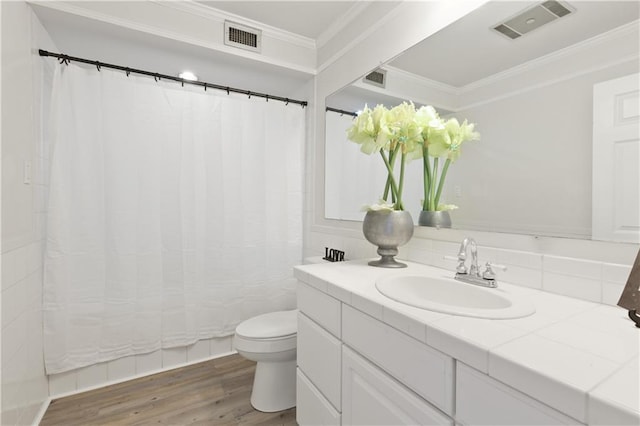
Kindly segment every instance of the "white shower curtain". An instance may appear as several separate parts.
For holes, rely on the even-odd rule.
[[[44,340],[46,372],[52,374],[124,356],[190,344],[200,339],[229,335],[240,321],[259,313],[295,307],[293,266],[300,263],[302,252],[302,200],[304,128],[304,111],[300,106],[195,88],[117,72],[69,64],[56,70],[52,107],[53,142],[45,256],[44,299]]]

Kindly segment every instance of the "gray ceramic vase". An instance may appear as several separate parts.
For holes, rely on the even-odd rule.
[[[419,219],[419,226],[426,226],[438,228],[451,228],[451,221],[450,216],[448,211],[424,211],[424,210],[420,212]]]
[[[403,268],[408,266],[393,259],[398,253],[398,247],[405,244],[411,239],[414,229],[414,225],[410,213],[405,211],[369,211],[365,216],[363,224],[363,232],[366,239],[371,243],[378,246],[377,253],[382,257],[378,260],[368,262],[372,266],[390,268]]]

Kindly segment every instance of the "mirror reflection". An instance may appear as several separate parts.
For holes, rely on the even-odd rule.
[[[640,234],[640,176],[638,71],[639,67],[639,2],[563,2],[544,2],[548,6],[560,5],[568,11],[563,16],[549,19],[539,2],[490,2],[407,51],[384,66],[384,87],[370,82],[363,78],[325,99],[327,107],[354,112],[380,104],[390,107],[409,100],[417,106],[433,105],[444,119],[453,117],[475,123],[481,140],[465,144],[460,157],[449,169],[441,201],[459,208],[450,212],[454,228],[565,237],[637,242]],[[378,156],[361,154],[358,145],[347,140],[346,133],[352,118],[346,113],[326,111],[325,184],[325,216],[330,219],[363,220],[362,206],[377,203],[387,175]],[[403,201],[417,225],[423,196],[421,160],[407,165]],[[514,27],[523,33],[513,39],[504,34]],[[625,133],[612,127],[623,123]]]

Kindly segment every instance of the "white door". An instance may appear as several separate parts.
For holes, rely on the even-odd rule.
[[[593,150],[593,179],[592,238],[598,240],[640,243],[640,73],[627,76],[594,85]]]

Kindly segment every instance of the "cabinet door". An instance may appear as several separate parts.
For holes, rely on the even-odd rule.
[[[315,425],[331,425],[340,426],[340,415],[319,391],[315,387],[299,368],[297,371],[296,398],[296,408],[297,422],[300,426]]]
[[[522,393],[499,382],[484,374],[458,362],[456,377],[456,420],[467,425],[575,425],[582,424],[576,420],[566,416]]]
[[[342,417],[344,425],[453,425],[453,421],[431,405],[400,384],[385,373],[348,348],[343,345],[343,388]]]
[[[450,416],[453,416],[454,388],[454,360],[448,356],[351,307],[343,305],[343,343],[364,356],[408,388],[412,390]]]
[[[299,312],[298,316],[297,351],[297,365],[304,374],[338,411],[340,410],[340,389],[341,383],[340,379],[341,363],[341,342],[305,315]]]

